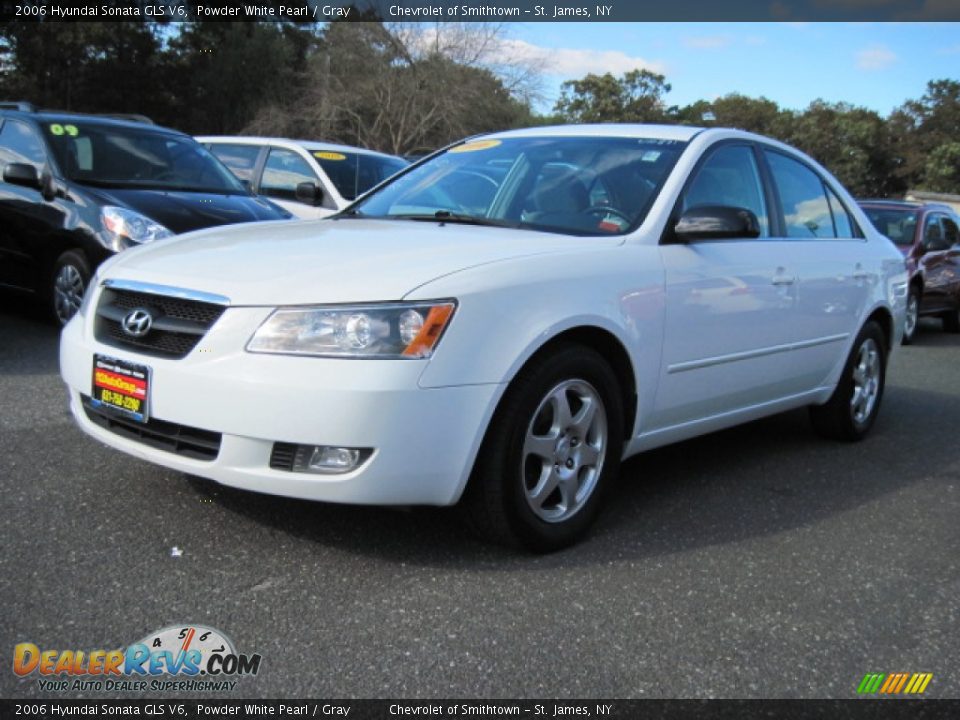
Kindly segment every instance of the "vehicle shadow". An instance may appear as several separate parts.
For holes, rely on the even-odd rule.
[[[960,405],[954,396],[888,385],[883,410],[869,439],[857,444],[824,441],[813,433],[804,410],[787,413],[642,454],[624,463],[621,480],[611,491],[606,508],[592,534],[575,547],[551,555],[537,556],[490,546],[471,537],[456,510],[419,508],[403,511],[323,504],[237,491],[197,478],[189,479],[194,489],[225,509],[294,536],[363,556],[375,556],[413,565],[441,567],[468,564],[479,568],[509,570],[518,566],[550,568],[623,559],[664,556],[703,547],[738,542],[810,525],[853,509],[936,473],[956,459],[955,443],[943,441],[945,429],[960,427]]]
[[[44,308],[30,297],[0,290],[0,375],[40,375],[58,372],[59,329],[48,317]]]

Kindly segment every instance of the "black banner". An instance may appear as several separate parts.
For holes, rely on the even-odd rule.
[[[518,717],[551,720],[568,718],[662,720],[688,720],[766,718],[852,720],[952,720],[960,715],[960,700],[914,699],[890,699],[878,700],[587,700],[256,700],[0,700],[0,718],[128,717],[132,716],[173,719],[225,717],[251,718],[260,717],[371,720],[405,718],[428,718],[439,720],[484,719]]]
[[[688,21],[935,21],[960,20],[960,2],[932,2],[928,0],[889,0],[874,2],[827,2],[823,0],[676,0],[670,3],[657,0],[268,0],[150,1],[146,0],[0,0],[0,21],[116,21],[140,19],[166,22],[209,21],[325,22],[329,21],[496,22],[585,22]]]

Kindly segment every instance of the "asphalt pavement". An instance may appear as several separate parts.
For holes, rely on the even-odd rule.
[[[122,648],[163,627],[188,623],[211,626],[230,636],[239,652],[262,654],[261,671],[225,694],[190,693],[193,697],[432,698],[853,697],[865,672],[931,672],[927,696],[960,698],[960,571],[960,336],[943,334],[938,323],[925,322],[915,346],[896,349],[880,416],[871,437],[856,445],[827,442],[814,435],[800,410],[641,455],[625,463],[622,479],[591,537],[570,550],[537,558],[474,541],[450,510],[339,507],[236,491],[132,459],[85,436],[73,425],[58,372],[58,331],[13,298],[2,297],[0,310],[0,697],[137,697],[125,692],[44,693],[34,675],[18,679],[10,669],[14,645],[29,641],[46,650]]]

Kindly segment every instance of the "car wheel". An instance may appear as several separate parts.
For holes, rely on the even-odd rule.
[[[607,486],[618,473],[623,447],[623,406],[617,378],[607,362],[594,350],[578,345],[564,345],[520,373],[505,394],[487,432],[463,500],[468,522],[481,537],[503,544],[522,547],[539,552],[550,552],[572,544],[586,532],[598,513]]]
[[[919,321],[919,310],[920,296],[919,291],[916,286],[911,285],[908,294],[906,312],[902,342],[903,346],[912,344],[918,329]]]
[[[70,250],[60,255],[55,264],[52,275],[50,300],[53,317],[60,325],[65,325],[73,316],[79,308],[90,280],[91,274],[89,264],[82,252],[75,250]]]
[[[857,337],[838,384],[833,394],[826,404],[811,408],[811,418],[815,429],[822,435],[829,438],[851,441],[857,441],[864,438],[872,426],[880,408],[885,382],[886,360],[886,346],[883,332],[876,322],[870,321],[862,329]]]
[[[942,315],[943,330],[951,333],[960,333],[960,309],[955,309]]]

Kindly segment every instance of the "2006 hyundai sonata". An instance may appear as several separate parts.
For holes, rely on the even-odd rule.
[[[902,255],[874,229],[841,185],[814,161],[782,143],[737,131],[658,126],[604,125],[529,129],[494,134],[455,145],[388,181],[333,220],[207,230],[128,251],[103,265],[78,317],[62,333],[61,364],[74,416],[84,431],[114,448],[168,467],[244,489],[324,501],[373,504],[463,505],[472,524],[487,537],[540,550],[556,549],[575,541],[594,520],[624,456],[799,406],[810,406],[815,428],[829,436],[857,441],[868,432],[880,409],[887,357],[902,335],[907,279]]]

